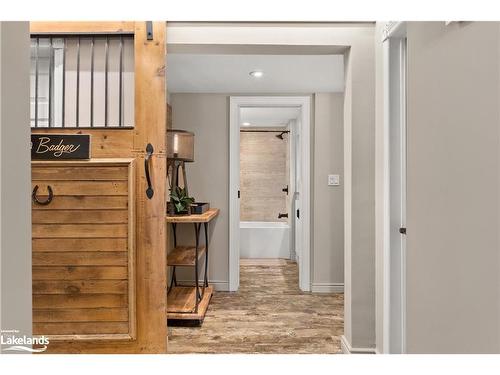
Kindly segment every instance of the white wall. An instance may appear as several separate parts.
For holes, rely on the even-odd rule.
[[[29,105],[29,22],[0,22],[0,174],[0,252],[0,330],[13,329],[20,330],[19,335],[31,335],[32,331],[31,257],[31,196]]]

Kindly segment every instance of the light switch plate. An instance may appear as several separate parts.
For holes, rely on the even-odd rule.
[[[328,175],[328,185],[331,186],[336,186],[340,185],[340,179],[339,175],[335,175],[335,174],[333,175]]]

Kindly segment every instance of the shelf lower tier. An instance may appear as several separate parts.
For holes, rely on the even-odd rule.
[[[203,297],[198,306],[198,312],[194,313],[195,305],[195,286],[176,286],[168,293],[167,300],[167,321],[169,325],[192,324],[201,324],[205,316],[213,292],[213,288],[210,284],[205,290]]]
[[[195,266],[196,255],[196,251],[194,246],[178,246],[170,251],[170,252],[167,256],[167,266]],[[205,246],[200,246],[198,249],[198,261],[200,262],[203,257],[205,256],[206,248]]]

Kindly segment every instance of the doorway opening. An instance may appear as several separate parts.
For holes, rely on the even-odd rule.
[[[295,196],[295,182],[290,177],[291,167],[290,163],[292,154],[289,124],[295,117],[295,108],[292,108],[291,120],[286,113],[282,113],[282,108],[246,108],[241,110],[240,141],[240,234],[241,244],[240,259],[296,259],[292,257],[293,243],[290,229],[292,220],[289,195]],[[267,116],[259,118],[263,112],[267,112]],[[282,115],[287,116],[283,118],[275,117]]]
[[[330,173],[343,173],[343,101],[345,80],[344,55],[337,47],[297,46],[245,44],[237,45],[199,45],[194,37],[194,43],[169,44],[167,71],[172,128],[192,132],[194,136],[195,156],[187,171],[190,193],[198,202],[208,202],[221,211],[210,233],[210,261],[208,265],[208,283],[214,287],[209,309],[200,329],[195,331],[173,326],[169,332],[169,352],[174,353],[201,352],[274,352],[285,347],[291,352],[338,352],[344,325],[343,316],[344,296],[337,284],[343,279],[343,189],[327,182]],[[279,149],[279,155],[272,159],[278,165],[267,165],[270,155],[256,161],[266,173],[253,176],[256,184],[266,182],[262,194],[255,195],[241,176],[244,165],[240,163],[243,137],[259,135],[262,142],[272,142],[271,146],[253,148],[254,153],[268,147]],[[312,217],[314,203],[322,213],[318,220],[319,226],[334,217],[336,232],[316,231],[323,244],[314,257],[316,265],[312,264]],[[261,123],[248,117],[267,111],[269,116],[282,112],[292,113],[282,121]],[[322,164],[317,169],[313,164],[313,131],[318,130]],[[322,178],[321,189],[313,202],[312,179],[316,172]],[[255,218],[250,213],[266,199],[265,211]],[[325,206],[336,206],[335,213],[322,214]],[[192,276],[178,273],[178,279],[188,282]],[[234,346],[234,338],[245,337],[244,344]],[[312,325],[319,328],[313,332],[303,334]],[[242,204],[251,211],[242,213]],[[247,265],[241,258],[254,263]],[[211,341],[210,348],[202,344]],[[318,345],[310,346],[311,340]]]
[[[266,97],[239,96],[230,98],[230,217],[229,290],[234,291],[238,290],[240,273],[240,259],[247,263],[252,259],[287,259],[298,264],[299,286],[302,291],[310,291],[310,167],[310,97],[282,97],[278,96]]]

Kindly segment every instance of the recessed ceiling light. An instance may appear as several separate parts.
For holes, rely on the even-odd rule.
[[[245,126],[249,126],[252,125],[248,122],[243,122],[242,125]]]
[[[263,72],[258,70],[257,71],[253,71],[249,73],[249,75],[255,78],[261,78],[263,76]]]

